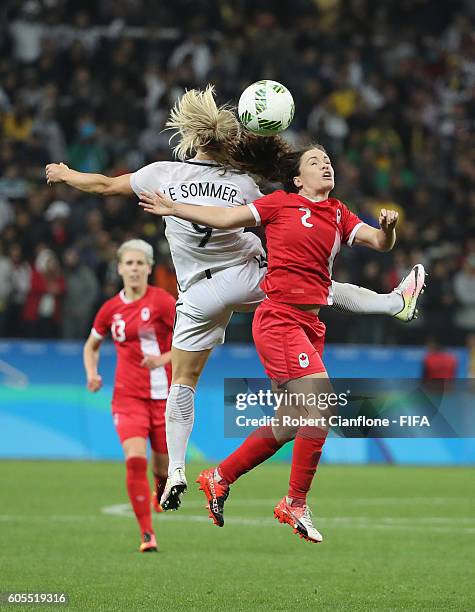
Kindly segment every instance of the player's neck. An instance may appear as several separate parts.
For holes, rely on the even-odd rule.
[[[201,150],[198,150],[194,158],[192,159],[197,160],[213,160],[213,158],[207,153]]]
[[[147,290],[147,285],[144,287],[124,287],[124,295],[128,302],[129,301],[136,301],[142,298],[145,294]]]
[[[322,191],[316,191],[306,190],[302,188],[298,193],[302,196],[307,198],[313,201],[318,202],[327,200],[330,192],[328,191],[320,192]]]

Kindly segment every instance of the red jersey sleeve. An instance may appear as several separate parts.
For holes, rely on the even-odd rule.
[[[253,203],[247,204],[251,211],[255,219],[257,225],[265,225],[273,221],[276,217],[282,205],[282,199],[287,194],[283,191],[279,190],[270,194],[257,199]]]
[[[341,217],[342,239],[342,243],[352,247],[355,236],[359,228],[364,224],[359,217],[347,208],[347,206],[340,202],[341,208]]]
[[[160,310],[161,318],[164,324],[169,330],[173,330],[174,323],[175,317],[175,309],[176,301],[174,297],[165,290],[160,290],[157,294],[157,300]]]
[[[105,337],[108,333],[110,329],[111,322],[109,313],[108,302],[105,302],[96,314],[91,332],[97,339],[101,339]]]

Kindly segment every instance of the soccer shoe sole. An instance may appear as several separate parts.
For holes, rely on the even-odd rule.
[[[322,540],[316,540],[308,536],[307,531],[300,523],[287,514],[281,510],[275,507],[274,512],[274,517],[282,524],[287,524],[292,527],[294,533],[299,535],[300,538],[313,543],[317,544],[322,542]]]
[[[195,482],[199,484],[199,490],[203,491],[206,497],[208,502],[205,507],[208,511],[208,516],[213,522],[216,526],[220,527],[224,527],[224,516],[218,512],[215,514],[211,508],[211,502],[212,498],[217,499],[212,493],[209,486],[209,480],[206,478],[200,475]]]
[[[413,267],[417,269],[416,282],[416,287],[422,283],[422,287],[417,295],[414,299],[415,301],[413,309],[412,308],[411,318],[408,319],[408,322],[418,318],[419,312],[418,307],[417,309],[417,304],[419,300],[424,293],[426,286],[426,280],[428,276],[423,265],[421,264],[417,264]],[[423,277],[419,280],[417,277]]]
[[[179,509],[181,505],[181,501],[182,497],[187,490],[187,484],[183,483],[174,485],[170,490],[170,493],[167,499],[160,503],[163,511],[175,511]]]
[[[417,307],[418,302],[420,298],[424,293],[426,286],[426,279],[428,275],[425,270],[424,266],[421,264],[417,264],[412,268],[416,270],[416,284],[415,295],[409,299],[415,303],[409,308],[409,312],[406,319],[402,319],[397,316],[407,307],[405,302],[403,309],[398,313],[394,317],[404,322],[410,322],[413,320],[418,318],[419,311]]]

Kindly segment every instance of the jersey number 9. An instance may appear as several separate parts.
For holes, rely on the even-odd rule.
[[[212,228],[198,225],[198,224],[193,223],[192,225],[196,232],[200,233],[205,235],[203,237],[198,245],[198,247],[205,247],[209,240],[210,240],[212,232]]]

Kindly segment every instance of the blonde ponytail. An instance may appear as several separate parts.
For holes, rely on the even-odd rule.
[[[170,141],[177,135],[180,139],[178,144],[173,149],[175,156],[182,160],[199,149],[205,149],[210,154],[217,158],[225,157],[225,149],[233,141],[239,138],[240,130],[239,123],[233,111],[227,106],[217,107],[214,96],[214,86],[208,85],[204,91],[195,89],[187,91],[176,103],[170,113],[170,117],[166,124],[166,128],[174,131]]]

